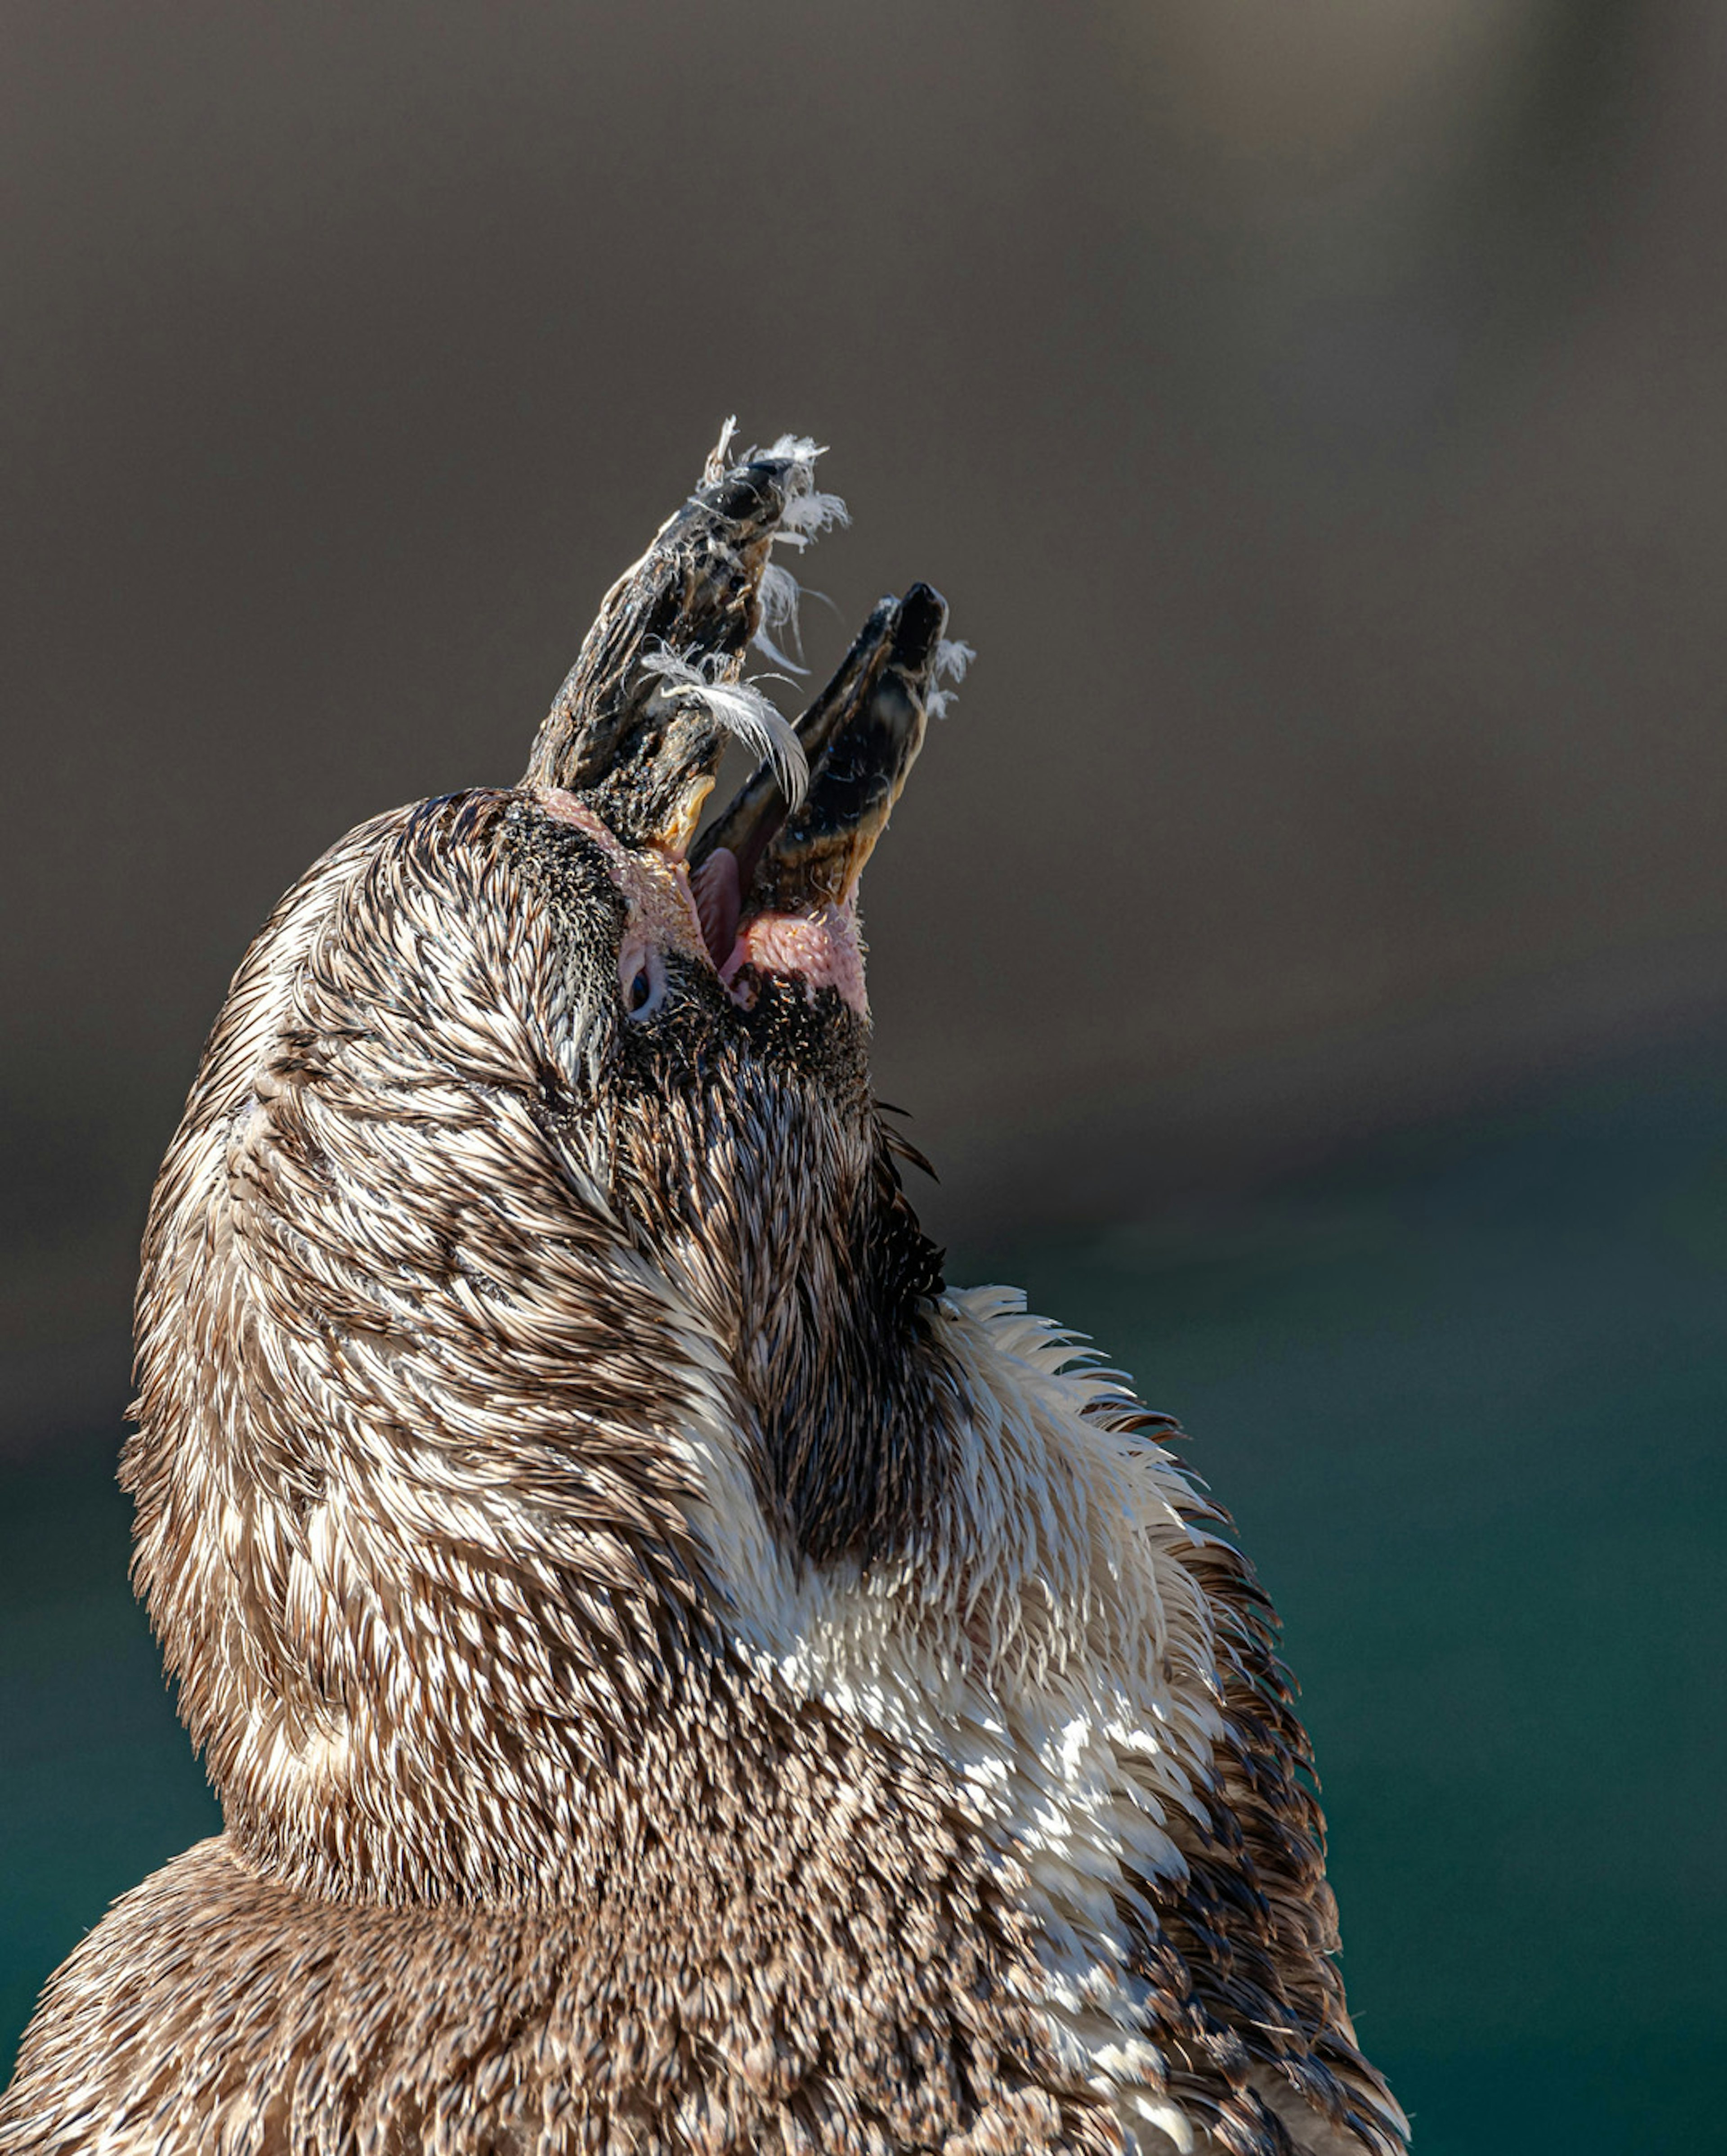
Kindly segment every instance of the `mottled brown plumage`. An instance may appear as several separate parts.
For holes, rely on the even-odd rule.
[[[1170,1428],[1004,1291],[949,1291],[906,1199],[869,1086],[855,884],[919,747],[944,659],[945,608],[924,586],[881,605],[794,738],[740,678],[744,649],[787,594],[772,545],[809,539],[838,506],[814,490],[807,443],[724,461],[610,596],[516,787],[425,802],[351,833],[285,897],[245,958],[212,1038],[153,1199],[139,1300],[137,1428],[123,1471],[136,1503],[136,1577],[223,1808],[225,1830],[121,1900],[50,1983],[0,2110],[0,2151],[510,2152],[510,2156],[1169,2151],[1391,2156],[1405,2129],[1344,2013],[1319,1814],[1267,1604],[1224,1527],[1162,1446]],[[693,854],[690,840],[728,729],[756,741],[764,766]]]

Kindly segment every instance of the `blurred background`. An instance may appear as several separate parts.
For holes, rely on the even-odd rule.
[[[0,1081],[0,2066],[43,1979],[115,1895],[210,1826],[213,1814],[125,1583],[126,1509],[110,1481],[126,1394],[128,1301],[147,1188],[232,968],[277,892],[345,828],[395,802],[514,776],[602,591],[685,491],[727,413],[750,440],[809,430],[856,520],[805,564],[808,656],[819,674],[880,591],[928,578],[981,654],[867,881],[879,1081],[944,1178],[921,1201],[960,1277],[1007,1276],[1102,1344],[1182,1420],[1282,1607],[1325,1779],[1352,2005],[1428,2153],[1700,2149],[1716,2126],[1727,1877],[1720,1815],[1727,1236],[1726,624],[1727,16],[1695,0],[1133,0],[399,7],[17,0],[0,23],[8,818]]]

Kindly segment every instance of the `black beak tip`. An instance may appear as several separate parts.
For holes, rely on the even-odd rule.
[[[947,624],[948,608],[945,599],[930,586],[921,582],[912,584],[901,601],[893,641],[891,662],[913,676],[929,671]]]
[[[702,492],[703,505],[726,521],[748,526],[773,521],[783,507],[788,465],[783,460],[762,459],[747,465],[734,467]]]

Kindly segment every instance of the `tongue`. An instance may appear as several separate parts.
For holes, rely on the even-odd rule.
[[[715,967],[723,966],[733,952],[741,908],[741,880],[737,859],[729,848],[717,846],[693,873],[692,886],[703,936]]]

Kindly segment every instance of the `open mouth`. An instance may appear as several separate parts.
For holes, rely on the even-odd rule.
[[[623,846],[656,855],[689,892],[705,950],[735,1001],[749,1005],[768,978],[797,979],[811,994],[829,988],[860,1014],[866,1009],[856,904],[857,885],[920,749],[941,670],[953,667],[956,649],[944,643],[946,604],[924,583],[879,603],[830,681],[793,726],[741,677],[744,651],[762,632],[765,603],[782,619],[797,588],[771,555],[776,543],[802,546],[843,510],[812,485],[813,446],[788,439],[726,467],[724,437],[699,490],[664,526],[646,555],[613,588],[536,742],[524,783],[577,798]],[[757,768],[697,839],[695,829],[729,737],[757,749]]]

